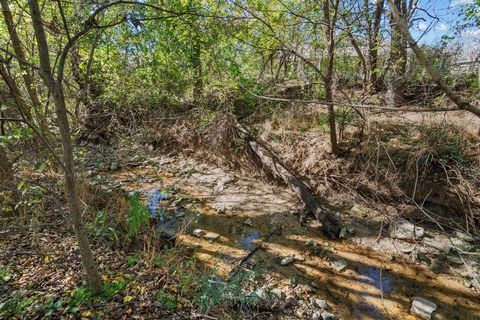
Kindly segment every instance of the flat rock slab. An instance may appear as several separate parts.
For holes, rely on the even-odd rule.
[[[207,231],[200,229],[196,229],[193,231],[193,235],[197,237],[212,241],[217,239],[221,236],[219,234],[212,232]]]
[[[390,223],[389,233],[391,237],[398,239],[417,239],[423,237],[424,233],[424,228],[415,225],[404,219],[397,219]]]
[[[437,309],[437,305],[436,304],[421,297],[414,297],[413,300],[411,308],[411,312],[417,315],[421,318],[423,319],[430,320],[432,317],[433,312]]]

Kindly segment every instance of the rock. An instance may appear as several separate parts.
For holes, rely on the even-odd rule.
[[[273,297],[277,299],[282,299],[283,295],[283,293],[279,288],[275,288],[270,291],[272,297]]]
[[[109,167],[110,170],[113,171],[118,170],[119,168],[119,164],[116,162],[112,162]]]
[[[460,231],[456,231],[455,234],[456,238],[458,238],[464,241],[473,243],[474,241],[475,243],[475,238],[468,234]]]
[[[311,293],[315,292],[315,289],[311,286],[307,284],[303,284],[301,285],[297,285],[295,289],[295,292],[298,294]]]
[[[463,261],[460,257],[456,256],[450,256],[448,257],[448,261],[450,264],[457,265],[463,265]]]
[[[345,259],[342,259],[335,261],[331,264],[334,269],[339,272],[345,271],[348,265],[348,264]]]
[[[311,247],[315,245],[315,241],[311,239],[307,241],[306,241],[305,245],[308,247]]]
[[[235,181],[235,177],[228,175],[226,175],[218,180],[216,187],[214,189],[214,193],[221,193],[224,189],[226,184],[230,183]]]
[[[253,225],[253,221],[249,218],[247,219],[242,223],[250,227],[254,226]]]
[[[296,308],[295,315],[300,319],[306,319],[307,314],[306,310],[302,308],[298,308],[297,310]]]
[[[426,238],[422,240],[425,244],[438,250],[444,253],[449,254],[452,248],[451,244],[444,243],[428,238]]]
[[[395,220],[391,223],[389,228],[390,236],[397,239],[415,239],[423,237],[424,233],[424,228],[415,225],[411,223],[404,219],[399,218]]]
[[[296,256],[295,255],[295,260],[300,262],[304,262],[306,260],[304,256],[300,255]]]
[[[196,229],[191,233],[195,236],[198,237],[202,237],[204,234],[206,232],[201,229]]]
[[[326,311],[323,311],[321,314],[323,320],[334,320],[336,319],[335,315]]]
[[[294,260],[295,262],[295,258],[293,256],[290,256],[283,258],[280,263],[280,265],[285,266],[293,262]]]
[[[315,311],[312,315],[312,320],[323,320],[322,317],[321,313],[322,315],[322,312],[320,311]]]
[[[205,239],[208,240],[215,240],[219,238],[220,236],[219,234],[212,232],[207,232],[204,236]]]
[[[344,226],[346,227],[342,227],[339,234],[339,238],[341,239],[348,238],[346,237],[350,236],[354,235],[355,231],[355,228],[352,226]]]
[[[326,300],[315,298],[312,299],[312,304],[319,308],[323,309],[327,309],[328,305]]]
[[[224,213],[226,210],[226,205],[222,203],[214,203],[213,205],[213,209],[219,213]]]
[[[292,295],[289,295],[285,298],[286,306],[294,306],[298,303],[297,302],[296,298]]]
[[[428,320],[432,318],[432,313],[437,309],[437,305],[436,304],[421,297],[414,297],[413,300],[411,308],[411,312],[419,316],[423,319],[424,319]]]
[[[453,238],[445,239],[442,241],[438,241],[433,239],[429,239],[425,238],[427,239],[423,239],[423,242],[428,245],[441,251],[447,254],[451,253],[457,249],[457,248],[461,250],[466,251],[468,252],[473,250],[474,246],[467,242],[459,238]]]
[[[195,229],[192,233],[194,236],[208,240],[215,240],[219,238],[220,236],[219,234],[212,232],[208,232],[201,229]]]
[[[432,261],[426,254],[426,253],[419,251],[417,251],[415,255],[416,260],[421,263],[423,263],[427,265],[429,265],[433,262]]]
[[[364,217],[368,215],[368,209],[360,205],[356,204],[350,209],[350,212],[358,215]]]

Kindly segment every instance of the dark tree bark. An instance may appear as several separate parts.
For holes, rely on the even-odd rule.
[[[201,55],[201,43],[197,35],[197,39],[193,47],[193,54],[192,59],[194,71],[194,78],[193,95],[194,103],[198,102],[203,94],[203,77]]]
[[[41,103],[37,93],[33,75],[30,69],[27,65],[20,63],[20,67],[22,71],[22,76],[36,116],[39,126],[45,135],[50,135],[45,115],[42,114],[41,109]],[[9,7],[9,3],[8,0],[0,0],[3,15],[14,51],[18,58],[26,61],[26,56],[22,46],[22,43],[15,28],[13,17]],[[29,121],[32,121],[32,117],[29,109],[25,114]]]
[[[368,22],[368,31],[369,63],[369,91],[376,94],[380,89],[379,77],[378,62],[378,51],[380,43],[380,25],[382,17],[384,10],[384,0],[379,0],[376,4],[373,18],[373,22]],[[368,0],[366,0],[367,6],[368,9]],[[366,13],[368,16],[369,14],[367,11]]]
[[[362,71],[362,84],[363,90],[366,90],[368,86],[368,70],[365,58],[352,32],[348,31],[348,35],[350,39],[350,41],[359,59],[360,64]]]
[[[268,169],[268,172],[288,185],[297,195],[309,210],[322,224],[321,229],[330,239],[337,239],[339,232],[339,228],[337,223],[329,217],[326,211],[318,201],[307,186],[299,179],[294,176],[278,159],[275,155],[252,137],[245,128],[243,128],[237,121],[236,127],[241,138],[244,139],[249,147],[258,158],[263,166]]]
[[[76,179],[73,154],[73,149],[67,112],[61,79],[55,79],[52,72],[49,55],[49,50],[40,10],[37,0],[31,0],[28,2],[37,44],[40,64],[42,71],[42,77],[46,85],[52,93],[54,103],[56,108],[57,122],[59,129],[63,152],[65,187],[66,197],[70,211],[70,217],[80,250],[82,262],[87,274],[89,285],[94,293],[100,293],[101,289],[101,280],[96,266],[82,219],[82,212],[78,195],[76,188]],[[58,67],[63,69],[63,66]]]
[[[406,80],[407,50],[407,41],[397,20],[393,17],[393,13],[390,18],[391,32],[390,64],[390,69],[388,83],[387,101],[390,106],[398,106],[404,104],[404,99]],[[399,8],[398,14],[405,20],[407,11],[406,6],[406,0],[394,0],[394,4]]]
[[[325,92],[325,99],[328,104],[328,114],[330,133],[331,153],[338,156],[338,146],[336,132],[336,125],[333,101],[333,71],[335,52],[335,48],[334,27],[336,23],[339,3],[339,0],[336,0],[332,9],[333,13],[331,16],[330,7],[330,0],[324,0],[323,12],[324,14],[324,20],[326,27],[327,53],[327,63],[325,72],[323,77]]]

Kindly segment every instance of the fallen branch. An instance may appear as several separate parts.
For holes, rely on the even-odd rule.
[[[235,125],[241,138],[244,139],[249,147],[273,176],[285,182],[297,195],[300,199],[319,221],[322,224],[321,229],[329,238],[334,239],[338,238],[339,227],[327,214],[327,213],[306,185],[292,174],[284,166],[273,153],[256,141],[240,123],[236,122]]]
[[[323,100],[309,100],[293,99],[278,97],[258,95],[254,93],[249,91],[250,94],[258,98],[266,100],[284,102],[289,102],[305,104],[314,104],[327,106],[331,105],[348,107],[362,109],[367,109],[382,110],[396,112],[445,112],[458,111],[462,109],[456,108],[422,108],[402,107],[402,105],[398,106],[388,107],[379,105],[369,104],[358,104],[346,103],[335,101],[330,102]]]

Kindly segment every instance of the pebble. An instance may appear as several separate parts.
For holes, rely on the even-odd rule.
[[[215,203],[214,205],[213,203],[213,208],[216,212],[221,213],[225,213],[226,209],[226,206],[224,204],[220,203]]]
[[[321,314],[323,320],[332,320],[336,319],[335,315],[326,311],[323,311]]]
[[[339,260],[338,260],[332,263],[332,266],[336,271],[341,272],[347,269],[348,263],[343,259]]]
[[[253,225],[253,221],[249,218],[247,219],[242,223],[250,227],[254,226]]]
[[[283,258],[280,263],[280,265],[285,266],[293,262],[294,260],[295,262],[295,258],[293,256],[290,256]]]
[[[192,234],[197,237],[203,238],[207,240],[215,240],[219,238],[220,236],[219,234],[212,232],[207,232],[201,229],[195,229]]]
[[[313,300],[313,304],[318,307],[322,309],[326,309],[328,306],[327,301],[322,299],[314,298],[316,299],[311,299]]]
[[[413,300],[411,308],[411,312],[417,315],[421,318],[426,320],[430,320],[432,317],[433,312],[437,309],[437,305],[434,303],[421,297],[414,297]]]
[[[315,311],[312,315],[312,320],[323,320],[322,317],[322,312],[320,311]]]

